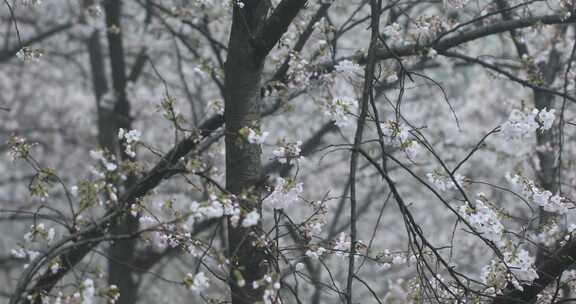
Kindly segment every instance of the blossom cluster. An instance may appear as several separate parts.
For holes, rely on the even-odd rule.
[[[351,248],[351,244],[350,240],[347,236],[346,233],[342,232],[343,233],[340,233],[334,244],[333,249],[334,250],[336,255],[339,256],[347,256]]]
[[[248,213],[245,216],[242,222],[242,227],[251,227],[257,225],[258,222],[260,218],[260,215],[257,210],[253,210]]]
[[[24,235],[24,239],[29,242],[33,242],[37,241],[42,240],[48,243],[52,242],[55,236],[55,229],[53,228],[47,228],[45,224],[44,223],[41,223],[37,224],[31,225],[31,229],[30,232],[29,232]]]
[[[535,234],[531,237],[533,241],[546,246],[553,246],[555,242],[561,238],[562,231],[558,224],[553,222],[548,224],[542,225],[539,232]]]
[[[281,209],[288,208],[298,201],[300,196],[303,191],[303,187],[302,183],[297,183],[293,181],[283,179],[282,177],[277,177],[276,180],[273,192],[264,200],[263,204],[271,207],[275,209]]]
[[[8,150],[8,155],[11,161],[15,161],[17,159],[25,159],[30,155],[30,150],[35,144],[27,142],[25,138],[20,136],[12,135],[7,142],[10,147],[9,152]]]
[[[139,219],[140,224],[144,227],[161,226],[163,229],[158,229],[150,233],[152,244],[158,248],[175,247],[182,246],[186,247],[191,239],[191,233],[194,229],[194,224],[198,221],[214,219],[229,216],[232,226],[236,227],[241,224],[245,227],[250,227],[257,224],[260,218],[259,213],[255,210],[246,213],[242,222],[240,223],[242,213],[239,205],[234,196],[218,196],[211,194],[207,202],[203,203],[193,201],[182,209],[177,208],[174,200],[172,199],[156,204],[155,208],[163,212],[155,215],[140,214],[144,211],[151,212],[149,208],[146,208],[137,203],[131,206],[131,214]],[[165,224],[162,220],[161,215],[162,213],[169,217],[180,219],[179,223],[175,223]]]
[[[140,142],[141,136],[141,132],[137,130],[130,130],[128,131],[122,128],[120,128],[118,134],[118,139],[124,143],[124,151],[129,157],[133,158],[137,155],[136,154],[134,150],[134,145]]]
[[[252,288],[255,289],[264,288],[264,291],[262,299],[264,304],[281,304],[282,302],[278,294],[278,290],[280,290],[281,286],[280,282],[277,279],[277,275],[274,273],[264,275],[262,279],[258,280],[252,282]]]
[[[328,214],[326,203],[322,201],[318,201],[316,202],[312,202],[312,206],[314,210],[313,215],[305,222],[304,227],[304,234],[307,238],[311,238],[313,236],[318,236],[321,234],[323,227],[327,224],[328,220],[327,218]]]
[[[486,203],[481,198],[475,201],[474,209],[468,204],[460,206],[458,210],[459,214],[483,237],[497,244],[497,245],[501,243],[504,228],[497,213]]]
[[[210,282],[208,278],[204,273],[205,272],[199,272],[195,275],[190,274],[192,273],[187,273],[183,281],[183,282],[190,290],[195,292],[200,293],[207,289],[209,286],[210,288]]]
[[[31,261],[37,258],[41,253],[34,249],[34,244],[39,244],[49,245],[55,238],[56,232],[53,227],[48,227],[43,223],[32,224],[29,231],[24,236],[25,243],[16,248],[11,249],[10,253],[14,258],[21,259],[27,259]],[[49,260],[49,268],[52,273],[56,273],[60,268],[61,265],[58,259]],[[28,264],[24,264],[24,268],[28,268]]]
[[[383,33],[391,43],[395,44],[403,41],[404,34],[401,27],[397,22],[391,24],[386,26],[383,31]]]
[[[284,141],[280,141],[278,144],[278,148],[273,151],[274,156],[277,158],[278,162],[282,163],[282,164],[290,162],[291,159],[298,160],[301,156],[301,149],[302,141],[297,141],[293,143],[288,142]]]
[[[404,151],[406,155],[409,159],[415,159],[420,152],[420,146],[416,140],[410,136],[410,129],[403,124],[391,120],[381,124],[381,128],[386,141],[390,146],[397,147]]]
[[[403,252],[392,252],[388,249],[384,249],[381,253],[378,254],[377,259],[380,264],[381,270],[386,270],[390,269],[394,264],[394,266],[403,265],[409,263],[414,264],[417,260],[416,255]]]
[[[453,177],[457,184],[457,186],[452,179],[447,174],[443,174],[442,170],[437,169],[432,172],[426,175],[429,182],[433,184],[437,188],[442,191],[448,191],[446,190],[456,189],[458,184],[461,187],[464,183],[465,177],[457,173],[453,175]]]
[[[40,48],[24,47],[23,48],[19,50],[16,54],[17,58],[18,58],[27,63],[32,63],[39,62],[41,57],[44,55],[44,50]]]
[[[305,254],[308,258],[314,259],[318,259],[326,252],[326,248],[316,245],[310,245],[306,251]]]
[[[488,286],[485,292],[492,295],[496,295],[500,290],[504,289],[510,281],[516,289],[523,290],[522,283],[529,283],[538,278],[539,277],[534,267],[534,258],[530,256],[529,252],[521,248],[506,250],[503,254],[503,260],[497,259],[492,260],[489,264],[484,267],[481,274],[481,281]]]
[[[511,245],[511,243],[504,240],[503,235],[504,227],[501,222],[498,213],[488,204],[484,195],[480,194],[478,199],[475,203],[474,208],[468,205],[461,206],[458,210],[460,215],[483,237],[491,241],[503,251],[503,257],[491,260],[491,262],[482,269],[481,276],[481,280],[487,286],[486,293],[494,295],[506,287],[508,283],[512,283],[515,288],[522,290],[522,283],[530,283],[539,277],[534,267],[534,260],[526,250]]]
[[[335,68],[338,73],[342,74],[347,77],[352,78],[360,76],[363,74],[364,70],[360,65],[349,60],[343,60],[337,64]]]
[[[510,114],[508,119],[502,126],[502,131],[507,140],[520,140],[530,138],[538,131],[543,131],[548,130],[552,127],[555,117],[555,109],[548,110],[544,109],[539,111],[535,108],[530,112],[525,112],[515,109]]]
[[[530,200],[544,209],[544,211],[561,214],[566,214],[569,210],[570,205],[568,204],[566,199],[562,197],[558,194],[554,194],[550,191],[537,187],[533,181],[518,174],[510,175],[512,174],[507,174],[506,179],[519,190],[520,190],[522,194]]]
[[[312,65],[306,60],[296,53],[290,53],[289,72],[289,83],[291,87],[304,87],[308,85],[310,79],[314,74]]]
[[[355,98],[344,96],[339,96],[332,99],[329,99],[325,102],[323,114],[327,116],[334,121],[337,126],[342,128],[348,126],[351,120],[351,114],[355,114],[358,106]]]
[[[103,298],[108,304],[114,304],[118,302],[120,295],[120,289],[115,285],[111,285],[106,288],[102,288],[97,292],[94,280],[90,278],[85,278],[78,286],[75,292],[66,296],[61,290],[55,296],[50,296],[42,294],[37,295],[40,297],[41,303],[54,303],[55,304],[69,303],[90,304],[97,303],[96,297],[98,296]],[[32,301],[32,295],[27,298]],[[54,298],[52,302],[51,298]]]
[[[260,145],[264,143],[266,139],[269,134],[269,132],[262,132],[248,127],[244,127],[244,128],[240,130],[240,135],[245,137],[248,142],[252,144],[256,144]]]
[[[109,172],[113,172],[117,170],[118,166],[115,161],[115,157],[112,155],[106,155],[106,153],[102,150],[91,150],[89,153],[90,157],[95,160],[100,162],[104,169]],[[95,169],[91,171],[96,175],[104,178],[104,174],[100,173]]]

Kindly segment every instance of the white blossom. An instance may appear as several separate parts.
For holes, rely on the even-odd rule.
[[[40,59],[44,54],[44,50],[39,48],[25,47],[21,48],[16,54],[16,57],[25,62],[26,63],[36,63],[40,61]]]
[[[248,213],[245,217],[242,222],[242,227],[251,227],[257,224],[260,218],[260,216],[257,210],[252,210],[252,211]]]
[[[492,286],[496,290],[500,290],[505,287],[509,279],[516,289],[523,290],[521,283],[530,283],[539,277],[534,267],[534,258],[529,255],[529,252],[523,249],[517,249],[512,251],[508,250],[504,252],[504,263],[498,259],[496,260],[492,260],[489,265],[485,266],[482,271],[481,278],[482,282],[489,286]],[[507,273],[511,273],[513,276],[507,276]]]
[[[345,127],[350,124],[351,116],[350,114],[354,114],[357,108],[357,100],[351,97],[340,96],[328,101],[325,105],[324,114],[328,116],[333,120],[334,120],[336,125],[340,127]]]
[[[538,124],[535,119],[536,115],[538,114],[537,110],[529,113],[525,113],[519,110],[515,109],[510,113],[509,119],[502,125],[502,131],[505,137],[510,140],[516,140],[525,139],[533,136],[538,128]]]
[[[304,263],[300,262],[298,262],[295,266],[295,270],[300,272],[304,270],[305,268],[305,267]]]
[[[60,264],[57,262],[53,263],[52,263],[50,267],[50,271],[54,274],[55,274],[59,271],[60,267]]]
[[[538,122],[541,124],[541,129],[544,130],[549,130],[552,126],[555,119],[555,109],[552,109],[548,111],[544,109],[539,112],[539,113],[537,117]]]
[[[289,207],[299,200],[299,195],[303,192],[303,188],[302,183],[298,183],[290,182],[280,177],[277,177],[273,192],[264,200],[264,204],[269,206],[275,209],[281,209]]]
[[[143,226],[149,226],[155,223],[156,221],[153,217],[146,215],[139,217],[139,223]]]
[[[217,200],[213,200],[209,205],[199,208],[199,212],[203,215],[209,219],[222,217],[224,214],[224,207],[221,202]]]
[[[321,257],[326,251],[326,249],[322,247],[316,246],[315,247],[309,248],[305,253],[306,256],[313,259],[317,259]]]
[[[140,141],[141,135],[142,135],[140,131],[136,130],[132,130],[126,131],[125,129],[121,128],[119,130],[118,136],[120,140],[124,140],[129,144]]]
[[[364,71],[364,70],[360,65],[349,60],[343,60],[337,64],[335,68],[337,72],[349,77],[355,77],[361,75]]]
[[[508,181],[521,190],[522,194],[530,200],[544,209],[544,211],[561,214],[565,214],[570,211],[568,203],[564,198],[547,190],[537,187],[534,182],[517,174],[513,175],[507,174],[506,177]]]
[[[409,159],[414,159],[419,155],[421,148],[417,141],[410,137],[410,129],[403,124],[398,123],[391,120],[380,124],[381,129],[386,143],[394,147],[398,147],[404,151]]]
[[[247,139],[249,143],[254,144],[263,144],[266,138],[269,134],[269,132],[257,132],[251,128],[246,128],[248,133],[247,135]]]
[[[100,150],[91,150],[89,153],[90,157],[95,160],[100,162],[108,172],[112,172],[116,170],[118,167],[116,163],[107,159],[104,154],[104,151]],[[98,172],[93,172],[96,173]]]
[[[16,258],[23,259],[27,257],[27,255],[26,251],[22,248],[18,248],[16,249],[11,249],[11,255]]]
[[[40,254],[40,252],[36,251],[35,251],[29,250],[31,251],[27,251],[27,254],[29,258],[30,261],[31,259],[31,261],[37,258]]]
[[[30,232],[29,232],[24,235],[24,239],[27,241],[32,242],[38,241],[40,239],[45,241],[50,244],[53,240],[55,236],[55,229],[53,228],[47,228],[45,224],[44,223],[40,223],[35,225],[31,225],[31,228]]]
[[[385,123],[381,123],[381,127],[382,131],[387,143],[394,146],[400,146],[407,141],[410,135],[410,129],[401,124],[391,120]]]
[[[551,128],[555,118],[555,109],[548,110],[544,109],[540,111],[534,109],[530,112],[523,112],[515,108],[510,114],[508,119],[502,126],[502,134],[509,140],[520,140],[533,137],[537,130],[543,131]]]
[[[392,264],[395,265],[401,265],[406,264],[407,260],[405,256],[403,255],[395,255],[392,259]]]
[[[344,232],[341,232],[335,242],[333,249],[334,250],[336,255],[339,256],[348,256],[350,250],[351,244],[350,240],[349,240]]]
[[[561,236],[562,230],[557,224],[553,222],[554,223],[543,225],[538,233],[532,236],[532,239],[536,242],[542,244],[546,246],[553,246],[555,242],[559,240]],[[567,230],[570,232],[570,229]]]
[[[459,213],[481,236],[498,244],[501,242],[503,232],[504,228],[496,212],[481,200],[480,199],[475,202],[475,209],[472,209],[469,205],[464,205],[459,208]]]
[[[395,43],[400,42],[403,40],[403,35],[401,27],[398,23],[395,22],[387,26],[383,29],[383,34],[386,35],[387,39],[391,41],[391,43]]]
[[[217,114],[223,115],[224,113],[224,102],[221,100],[215,99],[217,100],[211,100],[208,104],[208,108],[211,112],[212,111]]]
[[[280,143],[279,147],[273,151],[273,153],[277,158],[280,163],[287,163],[289,160],[294,159],[299,159],[300,157],[302,141],[298,141],[294,143],[288,143],[284,142]]]
[[[419,39],[427,39],[432,37],[434,33],[434,31],[431,26],[428,22],[418,22],[415,27],[411,29],[412,34]]]
[[[134,158],[136,155],[134,148],[135,144],[139,143],[141,139],[141,132],[137,130],[132,130],[126,131],[125,129],[121,128],[120,127],[118,134],[118,138],[122,141],[124,141],[124,152],[130,157]]]
[[[386,82],[390,83],[394,83],[394,82],[398,81],[399,78],[398,77],[396,73],[393,73],[386,77]]]
[[[448,175],[443,173],[440,169],[437,169],[432,172],[426,175],[429,182],[433,184],[435,187],[441,191],[445,191],[453,189],[457,189],[456,185],[453,181]],[[465,177],[457,173],[456,172],[453,176],[458,186],[463,186]]]
[[[87,15],[93,18],[100,17],[104,15],[104,13],[102,7],[97,3],[96,3],[86,7],[86,11]]]
[[[203,273],[205,272],[199,272],[194,276],[192,285],[190,285],[189,289],[198,293],[203,291],[210,286],[210,283],[208,277]]]
[[[82,304],[91,304],[94,302],[95,290],[94,284],[93,280],[88,278],[83,281],[81,288],[81,292]]]
[[[277,291],[269,289],[265,289],[264,292],[262,299],[263,299],[263,304],[282,304],[281,298],[277,296]]]

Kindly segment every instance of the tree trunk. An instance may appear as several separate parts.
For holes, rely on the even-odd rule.
[[[232,29],[229,43],[227,60],[225,66],[225,99],[226,186],[227,190],[236,195],[250,194],[240,199],[240,204],[243,210],[261,210],[260,194],[257,185],[261,178],[261,149],[259,144],[249,144],[246,139],[241,136],[239,131],[245,127],[259,129],[261,122],[260,110],[261,106],[260,87],[264,58],[258,53],[253,40],[253,34],[257,32],[264,22],[269,6],[269,1],[253,0],[244,2],[244,8],[234,7]],[[231,264],[231,278],[230,283],[232,304],[254,303],[262,300],[263,289],[252,289],[252,282],[261,279],[267,270],[264,249],[256,247],[253,243],[256,239],[256,235],[251,235],[251,231],[261,231],[262,226],[261,222],[251,228],[233,227],[229,220],[228,225],[228,247]],[[241,286],[236,282],[234,273],[240,272],[246,284]]]
[[[542,188],[555,194],[558,190],[558,184],[556,178],[556,160],[557,156],[554,150],[554,138],[552,129],[536,132],[538,146],[543,149],[537,150],[539,168],[537,168],[536,175]],[[542,81],[545,87],[550,86],[553,82],[557,73],[560,71],[560,54],[553,48],[549,55],[547,63],[539,66],[529,62],[528,73],[534,77]],[[536,110],[550,110],[554,99],[554,95],[534,88],[533,95]],[[530,57],[530,53],[528,47],[522,38],[521,33],[515,30],[511,30],[510,33],[519,58]],[[540,215],[538,229],[540,232],[544,226],[557,218],[556,214],[545,211],[541,206],[539,210]],[[510,7],[507,2],[502,0],[497,0],[498,10],[503,11],[502,15],[507,20],[512,20],[512,14],[506,10]],[[536,261],[536,265],[539,265],[546,257],[548,253],[540,247],[537,252]]]
[[[126,95],[126,85],[127,81],[123,45],[121,23],[121,0],[105,0],[104,5],[106,15],[107,35],[111,68],[112,84],[114,91],[114,103],[112,108],[101,107],[99,111],[102,115],[99,125],[101,133],[100,138],[102,146],[116,155],[122,160],[130,160],[129,156],[124,153],[117,138],[119,128],[131,129],[130,105]],[[116,304],[136,304],[138,288],[138,284],[135,279],[133,270],[137,238],[133,238],[111,243],[108,252],[108,284],[118,286],[120,293],[120,297]],[[133,234],[139,230],[139,221],[128,212],[126,212],[110,225],[110,234],[115,235]],[[134,176],[129,176],[123,186],[128,190],[134,182]],[[118,188],[122,185],[114,185]]]
[[[541,149],[536,150],[539,162],[539,169],[537,173],[538,180],[543,188],[555,194],[558,192],[558,181],[556,177],[556,160],[558,156],[555,144],[554,136],[552,130],[554,129],[550,129],[541,132],[537,132],[537,144]],[[543,80],[546,86],[550,86],[554,80],[555,76],[560,70],[560,56],[554,48],[549,55],[549,59],[546,65],[539,68],[543,75]],[[535,106],[538,110],[545,110],[549,111],[552,107],[554,96],[551,94],[537,90],[533,91]],[[543,225],[546,225],[558,218],[556,214],[548,212],[541,207],[540,210],[539,229],[543,229]],[[544,250],[539,249],[537,253],[536,262],[537,265],[541,264],[546,258],[549,253]]]

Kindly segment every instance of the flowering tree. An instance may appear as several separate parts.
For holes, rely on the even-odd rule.
[[[5,174],[0,181],[2,240],[4,276],[2,295],[10,303],[155,303],[159,302],[256,303],[561,303],[570,301],[576,278],[576,226],[573,222],[574,194],[572,102],[576,102],[574,0],[476,0],[414,1],[196,0],[192,1],[122,0],[85,0],[71,3],[33,0],[4,0],[0,16],[3,20],[0,79],[0,124],[8,157],[0,162]]]

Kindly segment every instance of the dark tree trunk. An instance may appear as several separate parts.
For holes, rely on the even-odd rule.
[[[129,156],[125,154],[120,146],[117,136],[119,128],[123,128],[127,130],[131,128],[130,105],[126,95],[126,88],[127,80],[123,45],[121,21],[121,0],[105,0],[104,5],[106,15],[107,35],[111,68],[112,84],[114,96],[114,102],[111,108],[101,107],[100,112],[102,116],[99,125],[101,131],[100,138],[102,146],[118,156],[120,160],[130,160]],[[132,238],[111,243],[108,253],[108,284],[117,286],[120,291],[120,297],[116,304],[136,304],[138,288],[133,269],[135,256],[136,238]],[[121,235],[132,234],[138,231],[140,222],[128,212],[125,212],[110,225],[110,233],[114,235]],[[130,176],[123,186],[127,189],[133,185],[135,176]],[[123,185],[115,185],[119,187]]]
[[[558,156],[554,138],[553,129],[549,129],[541,132],[537,132],[537,144],[541,149],[536,150],[539,162],[539,169],[536,173],[542,188],[556,194],[558,191],[558,181],[556,177],[556,160]],[[548,62],[546,66],[542,66],[538,69],[543,75],[542,79],[546,86],[550,86],[554,80],[555,76],[560,70],[560,55],[553,49],[550,54]],[[538,90],[533,91],[535,106],[538,110],[550,110],[554,99],[554,95]],[[540,218],[539,222],[541,227],[548,224],[558,218],[556,214],[548,212],[540,208]],[[537,254],[536,261],[537,266],[550,254],[546,250],[539,249]]]
[[[541,132],[537,130],[537,144],[542,148],[537,151],[539,166],[536,173],[539,182],[543,189],[547,190],[555,194],[558,190],[558,182],[556,179],[556,160],[557,156],[554,150],[554,137],[552,129]],[[535,79],[539,79],[545,88],[551,85],[560,69],[560,55],[553,49],[548,58],[548,63],[538,66],[529,62],[528,73]],[[540,90],[534,89],[533,94],[535,106],[538,110],[551,109],[554,95]],[[520,32],[511,29],[510,34],[519,58],[530,57],[530,53],[528,47],[523,40]],[[556,214],[545,211],[541,206],[538,230],[542,230],[544,225],[548,224],[556,218]],[[498,8],[506,20],[512,20],[511,12],[507,11],[509,7],[508,2],[501,0],[497,0]],[[536,257],[536,264],[538,265],[546,258],[547,254],[543,249],[539,248]]]
[[[238,195],[245,193],[250,193],[249,198],[243,199],[240,203],[244,210],[261,210],[260,193],[256,186],[261,178],[261,147],[257,144],[250,144],[241,136],[239,131],[245,127],[257,129],[261,123],[260,110],[261,106],[260,89],[264,57],[259,55],[253,40],[253,36],[263,24],[269,8],[269,1],[252,0],[244,1],[245,5],[242,9],[234,7],[232,27],[225,70],[226,174],[226,189],[232,193]],[[263,289],[252,289],[252,282],[261,279],[266,272],[265,257],[264,249],[253,246],[256,237],[250,234],[253,230],[260,231],[262,227],[261,222],[257,225],[249,228],[234,227],[228,222],[228,238],[229,254],[231,262],[231,278],[230,285],[233,304],[255,303],[262,300]],[[234,272],[240,272],[247,283],[243,286],[239,286],[235,280]]]

